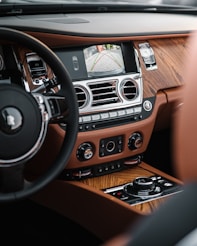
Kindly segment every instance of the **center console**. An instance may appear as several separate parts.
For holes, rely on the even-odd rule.
[[[154,176],[146,177],[139,177],[135,178],[132,182],[127,183],[123,185],[113,187],[104,189],[104,193],[109,194],[131,205],[139,204],[171,195],[182,191],[182,186],[172,181],[171,180],[158,175],[152,175]]]
[[[144,119],[150,115],[154,104],[154,98],[144,99],[143,96],[143,86],[142,75],[139,62],[137,50],[134,47],[132,42],[121,42],[119,43],[107,43],[67,49],[56,49],[55,52],[63,62],[70,74],[72,79],[78,101],[80,117],[79,118],[79,131],[83,132],[102,129],[138,121]]]

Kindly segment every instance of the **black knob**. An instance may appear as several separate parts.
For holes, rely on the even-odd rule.
[[[84,161],[88,160],[92,158],[94,153],[93,151],[93,147],[91,143],[85,143],[81,144],[78,148],[77,153],[77,157],[80,161]]]
[[[143,139],[142,135],[138,132],[134,133],[130,136],[128,143],[129,150],[130,149],[132,150],[137,149],[141,147],[143,143]]]
[[[138,177],[140,178],[136,178],[133,182],[133,188],[137,191],[153,191],[155,189],[155,185],[154,181],[150,178],[144,177]]]

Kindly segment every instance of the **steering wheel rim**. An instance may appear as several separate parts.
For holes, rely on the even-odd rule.
[[[10,28],[0,27],[0,32],[1,40],[5,40],[11,42],[18,43],[38,54],[52,69],[57,78],[57,80],[61,82],[61,88],[57,95],[64,98],[68,113],[66,117],[66,133],[64,138],[62,144],[60,151],[57,157],[54,161],[52,165],[39,177],[34,181],[30,182],[21,189],[16,191],[6,192],[0,192],[0,202],[7,202],[19,200],[28,197],[43,188],[59,175],[66,165],[69,159],[75,144],[76,139],[78,131],[78,106],[75,91],[70,77],[68,72],[61,61],[50,48],[37,39],[26,33],[16,30]],[[6,167],[5,165],[6,174],[8,173]],[[24,166],[20,164],[20,168]]]

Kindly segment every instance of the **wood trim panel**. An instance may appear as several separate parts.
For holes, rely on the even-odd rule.
[[[181,184],[182,182],[176,178],[169,175],[149,165],[144,162],[143,162],[137,166],[135,166],[126,170],[125,170],[102,176],[93,178],[85,179],[81,181],[80,182],[88,185],[97,189],[102,189],[109,188],[115,186],[123,185],[124,184],[132,181],[136,178],[138,177],[145,176],[147,177],[156,174],[163,176],[165,176],[165,178],[169,178],[170,180]]]
[[[184,58],[188,50],[187,41],[190,34],[163,35],[154,36],[132,37],[108,37],[104,38],[94,37],[81,37],[64,35],[56,34],[42,33],[28,32],[52,48],[59,47],[79,46],[95,44],[95,43],[110,42],[133,41],[135,49],[138,51],[140,64],[142,72],[143,86],[143,97],[146,98],[155,96],[157,92],[161,90],[166,89],[182,86],[184,83],[183,78],[183,74],[185,62]],[[139,50],[139,44],[143,42],[148,42],[154,51],[158,69],[154,70],[146,70],[144,63]]]
[[[73,220],[81,225],[103,240],[107,240],[126,230],[130,226],[135,224],[141,218],[150,214],[168,199],[170,199],[170,196],[165,198],[156,199],[139,205],[132,206],[116,198],[101,191],[101,189],[112,186],[126,183],[132,181],[135,177],[142,176],[149,176],[153,174],[157,174],[176,182],[182,184],[181,181],[166,174],[152,167],[145,163],[143,163],[138,166],[119,172],[103,176],[80,181],[64,181],[56,180],[41,191],[32,196],[32,199],[40,204],[44,205]]]
[[[41,32],[36,32],[29,31],[25,32],[37,38],[44,43],[52,48],[62,47],[69,46],[80,46],[92,44],[96,43],[111,42],[131,41],[140,40],[158,39],[175,38],[184,38],[190,36],[190,33],[177,34],[173,34],[153,35],[133,36],[127,36],[121,37],[123,36],[105,37],[98,37],[100,36],[94,37],[87,37],[62,34],[45,33]]]
[[[157,65],[159,69],[153,70],[146,70],[142,57],[139,55],[140,64],[141,64],[142,74],[144,89],[144,98],[153,96],[160,90],[172,88],[184,85],[183,74],[185,62],[186,53],[188,52],[187,42],[187,38],[180,38],[157,39],[153,39],[147,40],[154,52]],[[139,44],[143,42],[140,41],[134,41],[135,48],[139,51],[137,52],[140,54],[139,48]]]

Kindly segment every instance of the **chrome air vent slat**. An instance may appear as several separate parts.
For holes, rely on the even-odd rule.
[[[83,108],[87,103],[87,102],[88,99],[87,94],[85,89],[81,87],[75,87],[76,94],[78,103],[79,109]]]
[[[114,103],[119,99],[117,98],[112,98],[108,99],[110,98],[104,98],[106,99],[95,100],[92,105],[95,106],[106,104]]]
[[[126,79],[122,81],[121,86],[121,90],[123,97],[127,100],[131,100],[135,99],[138,95],[138,87],[135,81],[131,79]]]
[[[73,83],[76,90],[79,105],[79,113],[82,115],[107,111],[126,108],[139,105],[142,103],[143,89],[142,79],[139,73],[134,73],[132,74],[128,74],[112,77],[104,78],[90,79],[78,81],[74,81]]]
[[[96,106],[108,104],[115,103],[119,101],[119,97],[118,97],[116,88],[117,84],[117,80],[111,80],[109,81],[102,81],[98,83],[94,84],[89,84],[89,86],[91,90],[93,98],[92,106],[94,107]]]

